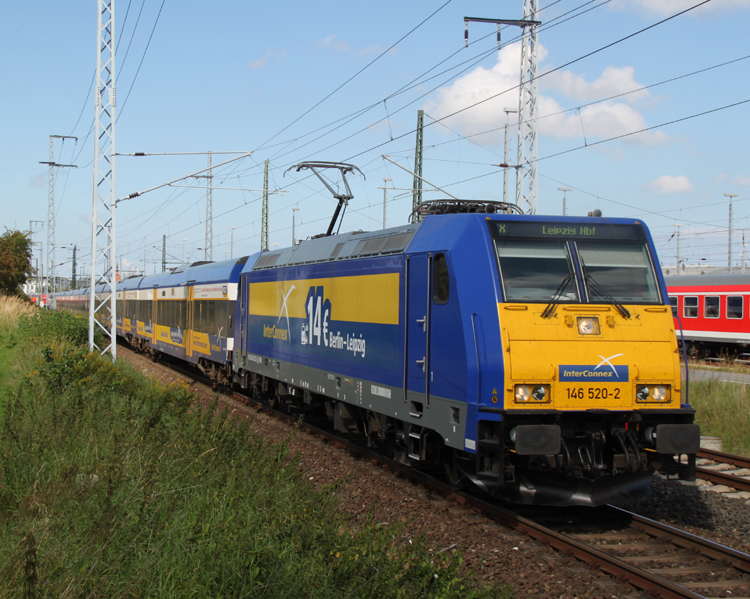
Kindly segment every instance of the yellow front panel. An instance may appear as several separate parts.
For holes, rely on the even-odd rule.
[[[399,273],[389,273],[373,275],[276,281],[250,284],[249,314],[253,315],[277,317],[282,314],[291,318],[306,318],[305,304],[310,288],[322,286],[326,297],[335,305],[335,314],[332,318],[337,321],[360,322],[397,325],[399,321]]]
[[[504,349],[506,372],[505,409],[659,409],[680,407],[680,366],[670,309],[663,306],[627,306],[632,318],[625,319],[611,306],[558,305],[550,318],[541,318],[545,305],[499,304],[499,313]],[[524,402],[514,402],[515,385],[532,385],[536,383],[551,385],[550,401],[546,403]],[[635,400],[636,386],[642,384],[671,386],[671,401],[660,403],[640,403]],[[582,335],[577,326],[578,318],[595,318],[599,325],[596,334]]]

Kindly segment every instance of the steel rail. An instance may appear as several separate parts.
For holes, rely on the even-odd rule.
[[[720,471],[716,471],[700,467],[696,467],[696,473],[699,478],[713,483],[722,485],[736,489],[738,491],[750,492],[750,479],[741,477]]]
[[[739,570],[750,573],[750,555],[659,522],[614,506],[608,506],[608,509],[621,516],[629,519],[639,529],[652,536],[668,540],[678,546],[697,551],[706,557],[717,560],[724,560]]]
[[[750,468],[750,458],[726,453],[714,450],[703,448],[696,454],[697,458],[709,459],[717,462],[729,464],[739,468]]]
[[[731,472],[714,470],[703,467],[696,467],[696,473],[698,477],[704,480],[734,488],[738,491],[750,492],[750,478],[739,476]],[[708,449],[701,449],[696,458],[708,459],[721,464],[727,464],[739,469],[750,469],[750,458],[726,453]]]

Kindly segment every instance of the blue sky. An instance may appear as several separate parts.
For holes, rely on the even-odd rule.
[[[365,174],[349,177],[354,195],[341,230],[382,228],[384,186],[410,189],[413,177],[381,157],[384,153],[406,168],[413,169],[417,109],[425,110],[423,177],[461,198],[501,199],[503,148],[504,108],[517,108],[517,85],[520,69],[517,30],[504,29],[499,53],[493,24],[470,23],[468,48],[464,48],[464,16],[521,19],[522,0],[349,3],[336,1],[255,3],[158,0],[117,0],[117,153],[253,152],[251,157],[214,170],[214,186],[257,190],[263,187],[263,162],[271,160],[270,187],[287,192],[270,196],[270,243],[285,247],[291,243],[294,207],[297,239],[325,232],[335,205],[330,193],[311,175],[284,171],[303,160],[352,162]],[[749,0],[715,0],[605,49],[601,49],[700,2],[696,0],[540,0],[538,138],[539,214],[562,214],[562,187],[573,188],[567,195],[568,214],[582,214],[599,207],[606,216],[641,218],[650,226],[663,264],[676,261],[676,224],[681,224],[681,259],[727,265],[728,193],[734,193],[734,260],[740,260],[743,229],[750,229],[750,164],[747,158],[750,103],[724,108],[750,99]],[[96,64],[96,1],[82,2],[5,3],[0,27],[3,133],[0,172],[4,227],[27,229],[30,221],[47,219],[47,166],[50,135],[76,135],[80,141],[55,142],[55,161],[79,168],[56,170],[58,269],[67,274],[72,244],[79,245],[79,265],[89,259],[93,181],[93,77]],[[161,235],[167,235],[168,261],[204,258],[206,189],[167,187],[117,205],[117,242],[123,268],[161,269]],[[249,254],[260,248],[261,193],[215,189],[213,193],[214,259],[224,259],[234,228],[234,256]],[[206,155],[192,155],[116,158],[117,197],[123,197],[206,168]],[[411,205],[410,193],[387,191],[388,226],[406,224]],[[511,127],[511,161],[515,160],[515,128]],[[206,180],[186,179],[183,184],[204,185]],[[34,240],[46,240],[46,231],[38,230]],[[214,165],[231,157],[216,154]]]

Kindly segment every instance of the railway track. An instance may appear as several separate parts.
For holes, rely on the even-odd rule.
[[[500,506],[470,492],[456,492],[445,482],[426,472],[415,470],[369,450],[357,441],[341,438],[338,434],[304,423],[303,430],[337,444],[360,457],[385,466],[414,483],[451,498],[480,512],[495,521],[517,530],[559,551],[568,553],[587,563],[640,589],[666,599],[730,597],[737,599],[750,599],[750,555],[738,551],[615,507],[563,510]],[[295,418],[280,414],[295,423]]]
[[[713,542],[612,506],[583,510],[566,510],[565,514],[560,514],[559,510],[537,510],[528,517],[531,522],[552,531],[552,535],[543,530],[528,533],[562,551],[569,551],[580,559],[655,595],[668,598],[731,597],[746,599],[750,596],[750,556]]]
[[[615,507],[555,509],[526,506],[506,507],[490,501],[476,493],[455,491],[448,483],[434,476],[434,472],[416,470],[370,450],[361,442],[307,422],[300,423],[298,414],[283,413],[244,395],[227,391],[225,394],[257,410],[271,413],[308,433],[346,450],[356,456],[388,469],[413,483],[452,499],[561,552],[569,554],[584,562],[655,596],[667,598],[705,598],[732,597],[736,599],[750,599],[750,555],[746,554]],[[210,385],[200,374],[182,365],[167,363],[171,367],[190,379]]]
[[[740,491],[750,492],[750,458],[743,457],[707,449],[702,449],[696,456],[699,461],[696,471],[699,478]]]

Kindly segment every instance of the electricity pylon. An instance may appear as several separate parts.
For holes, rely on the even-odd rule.
[[[103,354],[111,352],[112,360],[116,359],[116,239],[115,216],[116,203],[115,194],[115,112],[116,108],[115,77],[115,29],[114,0],[98,0],[97,59],[95,97],[95,144],[90,285],[89,318],[89,348]],[[96,346],[95,333],[98,329],[106,335],[103,347]]]

